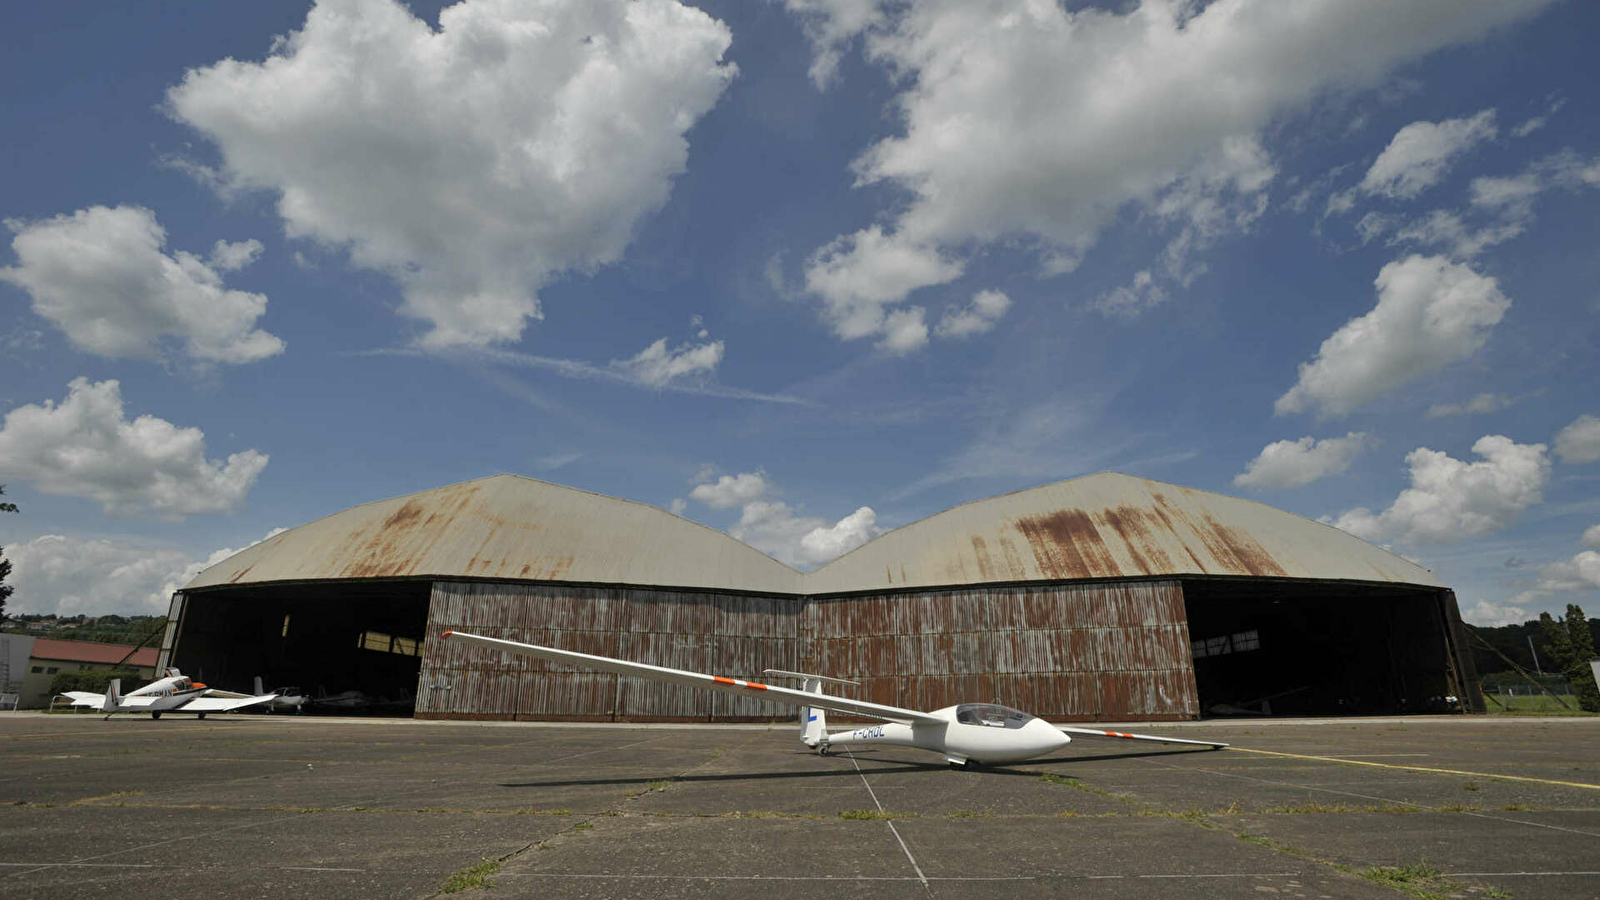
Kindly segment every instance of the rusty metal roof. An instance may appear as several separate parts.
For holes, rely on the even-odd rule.
[[[513,475],[500,475],[358,506],[282,533],[203,571],[186,590],[238,583],[394,577],[553,581],[693,588],[794,595],[823,595],[905,588],[1172,575],[1256,576],[1400,583],[1443,587],[1429,571],[1338,529],[1256,502],[1107,471],[965,504],[890,532],[809,574],[802,574],[729,536],[655,507]]]
[[[238,583],[395,577],[449,577],[651,585],[790,594],[799,594],[800,573],[725,534],[654,507],[519,476],[503,474],[355,507],[275,535],[201,572],[185,589],[196,589]]]
[[[965,504],[889,532],[805,576],[805,592],[815,595],[909,587],[947,586],[1003,582],[1175,575],[1257,576],[1372,581],[1444,586],[1424,568],[1337,529],[1260,503],[1107,471]]]

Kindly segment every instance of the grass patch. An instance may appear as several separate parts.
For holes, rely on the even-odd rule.
[[[451,874],[440,888],[441,893],[449,894],[476,889],[492,888],[493,884],[487,879],[500,870],[502,864],[500,860],[486,858],[476,864],[459,870]]]
[[[1580,710],[1576,697],[1570,694],[1559,695],[1568,706],[1563,707],[1548,695],[1540,694],[1509,696],[1495,696],[1493,701],[1498,701],[1499,705],[1492,701],[1486,704],[1487,714],[1502,716],[1537,715],[1544,716],[1567,716],[1580,717],[1597,715]]]
[[[1312,802],[1297,806],[1282,806],[1262,808],[1258,812],[1266,814],[1324,814],[1369,813],[1401,814],[1423,812],[1421,807],[1398,804],[1379,804],[1365,805],[1338,803],[1328,804]]]
[[[1473,781],[1467,781],[1462,786],[1464,790],[1474,792],[1481,790],[1481,786],[1477,783]]]
[[[1442,874],[1441,870],[1425,861],[1410,865],[1390,867],[1380,866],[1368,868],[1359,873],[1364,877],[1374,881],[1397,884],[1408,884],[1420,881],[1429,881],[1439,878]]]
[[[592,822],[580,822],[571,829],[574,832],[581,832],[592,829],[594,826]]]
[[[840,818],[850,820],[879,820],[913,818],[920,817],[914,813],[898,813],[878,810],[857,809],[840,811]]]

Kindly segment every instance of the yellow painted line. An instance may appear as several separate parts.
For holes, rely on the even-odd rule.
[[[1531,777],[1427,767],[1382,763],[1344,758],[1307,755],[1247,748],[1234,745],[1231,750],[1279,757],[1402,770],[1516,781],[1596,790],[1600,790],[1600,784],[1573,782]]]

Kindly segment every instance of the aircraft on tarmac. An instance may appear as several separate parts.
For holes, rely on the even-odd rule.
[[[825,755],[835,748],[881,744],[919,748],[942,754],[955,767],[1020,761],[1046,755],[1070,743],[1071,734],[1222,748],[1229,744],[1077,727],[1058,727],[1020,710],[989,703],[964,703],[925,713],[821,693],[822,682],[855,683],[818,675],[768,669],[767,674],[802,679],[802,690],[669,668],[447,630],[442,638],[463,640],[506,651],[596,669],[738,695],[761,694],[761,699],[801,707],[802,742]],[[882,720],[883,724],[832,733],[826,732],[826,711]]]
[[[311,700],[310,696],[303,693],[296,687],[277,687],[271,692],[274,698],[266,702],[266,711],[290,710],[299,714],[305,705]],[[262,676],[257,675],[254,679],[254,690],[257,696],[269,694],[264,688]]]
[[[184,675],[177,668],[168,668],[164,677],[124,695],[120,693],[120,679],[112,679],[106,694],[76,691],[61,694],[72,699],[71,706],[94,708],[107,714],[106,718],[117,713],[149,712],[153,719],[159,719],[164,712],[191,713],[202,719],[209,712],[227,712],[272,700],[276,694],[250,695],[213,689]]]

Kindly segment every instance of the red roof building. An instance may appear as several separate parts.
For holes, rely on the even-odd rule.
[[[87,641],[53,639],[40,637],[35,640],[30,655],[33,659],[77,663],[88,663],[102,665],[114,665],[123,661],[132,650],[132,655],[124,664],[130,667],[155,669],[158,653],[157,647],[146,647],[136,650],[130,645],[115,644]]]

